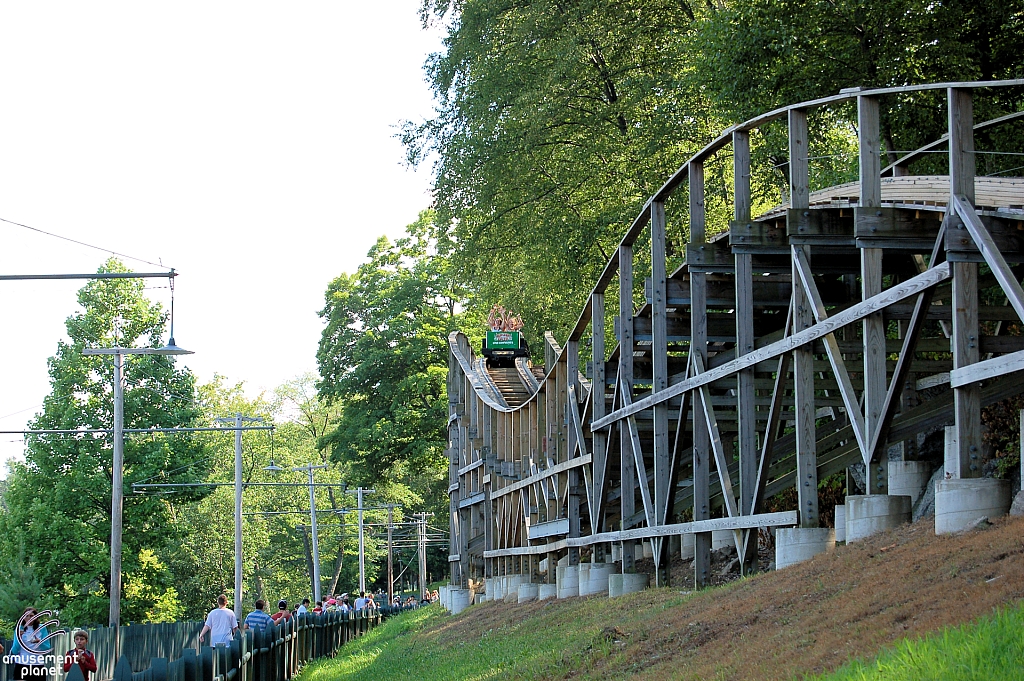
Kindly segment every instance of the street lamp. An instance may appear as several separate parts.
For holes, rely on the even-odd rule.
[[[122,359],[124,355],[185,355],[194,353],[176,346],[172,337],[168,345],[161,348],[125,348],[116,346],[112,348],[83,348],[83,355],[113,355],[114,360],[113,381],[113,399],[114,403],[113,428],[112,502],[111,507],[111,565],[109,626],[119,626],[120,615],[123,500],[123,435],[124,429],[123,418]]]

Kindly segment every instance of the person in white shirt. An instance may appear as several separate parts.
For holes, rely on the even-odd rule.
[[[210,612],[199,637],[200,641],[210,632],[211,647],[220,643],[229,644],[238,628],[238,623],[234,611],[227,609],[227,597],[221,594],[218,598],[218,607]]]
[[[365,609],[367,604],[367,600],[365,596],[365,592],[360,592],[360,596],[355,600],[354,609],[357,611]]]
[[[297,609],[295,614],[299,615],[308,613],[308,607],[307,607],[310,603],[310,598],[304,598],[301,604]]]

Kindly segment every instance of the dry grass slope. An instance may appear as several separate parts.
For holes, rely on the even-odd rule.
[[[418,664],[422,675],[407,678],[548,679],[620,679],[625,675],[645,679],[788,679],[834,670],[853,658],[869,658],[897,642],[970,621],[1024,598],[1024,518],[1004,518],[988,528],[953,536],[935,537],[930,520],[905,526],[779,572],[764,574],[691,595],[671,586],[611,600],[596,597],[513,605],[489,603],[471,608],[458,617],[430,617],[428,626],[413,632],[402,647]],[[375,662],[363,666],[371,679],[404,677],[375,673]],[[386,664],[389,650],[377,650],[378,663]],[[424,671],[444,663],[443,673],[435,676]]]

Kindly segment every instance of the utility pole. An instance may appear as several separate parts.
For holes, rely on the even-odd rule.
[[[355,492],[345,490],[345,494],[357,494],[358,532],[359,580],[359,592],[365,592],[365,571],[364,540],[364,524],[363,520],[364,504],[363,505],[364,494],[374,494],[376,490],[359,487]]]
[[[234,423],[234,464],[235,468],[234,485],[235,500],[234,537],[235,546],[234,551],[235,570],[234,581],[234,610],[236,618],[241,619],[243,590],[242,505],[243,475],[242,444],[243,423],[263,422],[262,417],[246,417],[237,412],[234,418],[226,417],[220,417],[213,420],[217,423]]]
[[[320,568],[318,546],[318,531],[315,502],[315,488],[313,475],[313,471],[328,468],[326,464],[317,465],[307,464],[306,466],[296,467],[292,468],[292,471],[300,471],[308,473],[311,523],[312,545],[311,549],[313,564],[313,583],[314,601],[321,601],[321,587]]]
[[[114,403],[113,426],[112,502],[111,513],[112,530],[111,535],[111,561],[109,623],[113,627],[119,627],[120,613],[122,570],[123,481],[123,442],[124,414],[122,376],[122,353],[115,353],[113,372],[113,399]]]
[[[392,541],[391,532],[394,528],[394,504],[388,504],[387,507],[387,604],[390,605],[394,600],[394,566],[391,561],[391,557]]]
[[[419,559],[419,576],[421,601],[425,599],[427,586],[426,581],[426,538],[427,518],[433,516],[433,513],[420,512],[413,515],[417,520],[418,531],[417,544]]]

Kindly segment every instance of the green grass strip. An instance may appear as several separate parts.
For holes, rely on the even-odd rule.
[[[1001,610],[976,622],[944,630],[936,634],[917,639],[908,639],[901,642],[892,650],[883,653],[872,662],[854,661],[833,673],[814,677],[818,681],[1000,681],[1018,681],[1024,677],[1024,603]]]

